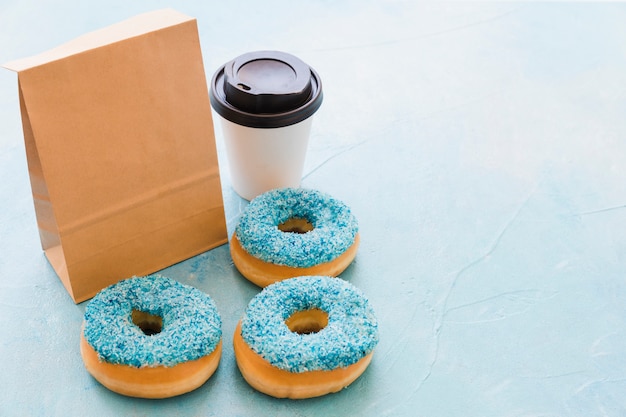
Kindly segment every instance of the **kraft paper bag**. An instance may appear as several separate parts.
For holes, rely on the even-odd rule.
[[[151,273],[227,242],[227,235],[213,126],[196,20],[172,10],[162,10],[142,15],[83,36],[45,53],[3,65],[18,73],[19,96],[29,173],[42,246],[48,259],[74,301],[80,302],[92,297],[101,289],[124,278]]]

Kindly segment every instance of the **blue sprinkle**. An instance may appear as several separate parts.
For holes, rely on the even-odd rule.
[[[258,196],[247,206],[236,228],[235,233],[243,248],[251,255],[265,262],[293,267],[309,267],[332,261],[346,251],[353,243],[358,230],[358,222],[347,205],[330,196],[315,190],[285,188],[270,191]],[[292,218],[304,218],[312,224],[314,229],[304,234],[286,233],[279,230],[278,225]]]
[[[94,297],[87,306],[84,317],[84,337],[99,355],[100,360],[114,364],[123,364],[137,367],[162,365],[168,367],[181,363],[198,359],[213,352],[221,339],[221,319],[213,301],[208,295],[197,289],[159,275],[151,275],[144,277],[134,277],[105,288]],[[131,313],[133,309],[162,317],[162,330],[155,335],[147,336],[132,322]]]
[[[269,285],[250,301],[241,323],[241,335],[246,344],[254,351],[275,367],[295,373],[317,370],[330,370],[346,367],[355,363],[373,351],[379,340],[377,319],[369,302],[362,292],[342,279],[319,276],[309,276],[288,279]],[[317,333],[299,334],[291,331],[284,322],[296,312],[314,309],[319,309],[328,313],[328,324]]]

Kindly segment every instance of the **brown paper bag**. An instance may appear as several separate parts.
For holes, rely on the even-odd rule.
[[[209,98],[195,19],[170,9],[145,14],[81,37],[45,53],[3,65],[18,73],[19,94],[25,143],[33,196],[42,245],[47,257],[75,302],[86,300],[104,287],[129,276],[148,274],[227,242],[226,226]]]

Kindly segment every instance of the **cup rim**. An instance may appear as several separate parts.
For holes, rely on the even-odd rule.
[[[239,56],[223,65],[214,73],[211,82],[209,94],[212,107],[222,117],[237,124],[255,128],[277,128],[295,124],[312,116],[319,108],[323,100],[322,84],[318,73],[312,68],[305,64],[310,72],[311,93],[305,103],[296,108],[281,112],[271,113],[253,113],[238,108],[229,102],[226,97],[225,86],[225,71],[228,66],[248,55],[256,57],[263,56],[264,52],[268,56],[275,56],[280,53],[288,58],[299,59],[288,54],[275,51],[259,51]]]

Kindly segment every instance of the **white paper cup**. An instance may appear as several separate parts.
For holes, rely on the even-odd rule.
[[[321,105],[322,99],[321,80],[314,70],[293,55],[275,51],[260,51],[245,54],[227,63],[216,72],[211,83],[210,95],[211,103],[220,120],[230,168],[232,188],[242,197],[249,200],[264,192],[276,188],[300,186],[309,139],[313,115]]]
[[[312,123],[312,116],[296,124],[279,128],[263,129],[249,127],[236,124],[219,116],[221,123],[231,175],[231,183],[234,190],[245,199],[250,200],[260,194],[275,188],[300,186],[304,163],[308,145],[310,130]]]

